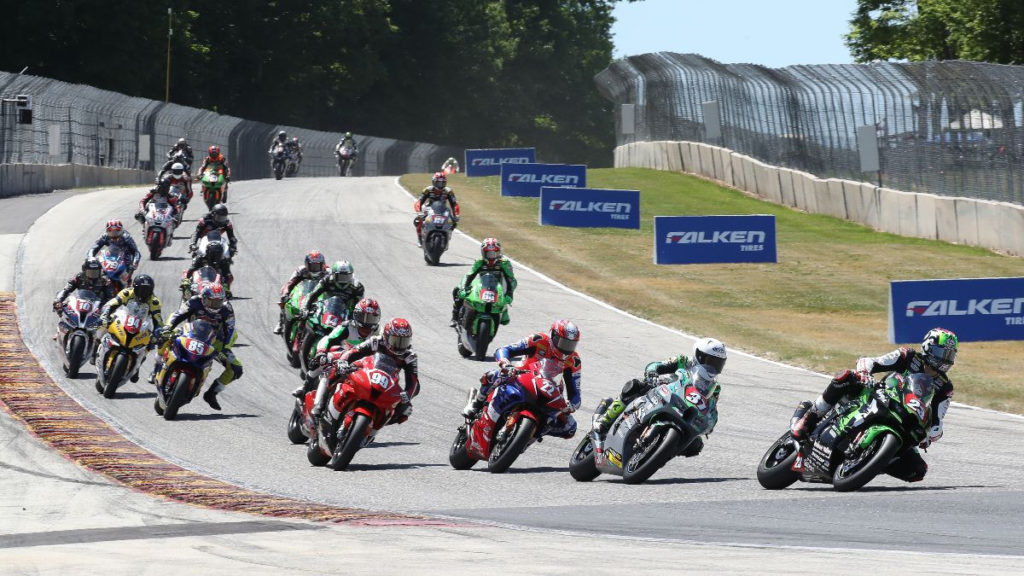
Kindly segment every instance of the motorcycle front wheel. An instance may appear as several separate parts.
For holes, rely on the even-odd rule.
[[[659,436],[646,442],[640,441],[639,437],[633,443],[633,452],[625,455],[627,459],[623,467],[623,481],[628,484],[641,484],[668,462],[676,453],[678,445],[682,438],[680,431],[670,426],[660,426],[653,433]]]
[[[795,483],[799,478],[798,473],[791,469],[799,453],[799,449],[790,432],[786,433],[773,443],[760,460],[757,469],[757,479],[763,488],[771,490],[783,489]]]
[[[466,470],[472,468],[478,460],[469,457],[466,451],[466,444],[468,437],[468,425],[463,425],[458,430],[449,452],[449,461],[452,467],[457,470]]]
[[[165,420],[174,420],[178,413],[179,409],[187,403],[191,397],[190,385],[191,379],[190,375],[184,372],[176,371],[167,377],[174,380],[173,390],[167,399],[166,406],[163,416]]]
[[[297,401],[288,423],[287,432],[288,439],[294,444],[302,444],[306,442],[307,438],[301,428],[302,413],[301,408]]]
[[[588,435],[582,439],[580,443],[570,457],[569,468],[570,475],[576,480],[582,482],[589,482],[596,478],[600,475],[595,463],[595,456],[592,438]]]
[[[118,385],[125,379],[127,371],[128,359],[127,353],[119,352],[114,360],[110,371],[106,379],[106,385],[103,391],[103,396],[108,399],[114,398]]]
[[[533,435],[537,423],[526,417],[520,419],[504,435],[496,434],[488,461],[488,470],[492,473],[503,473],[512,465],[519,455],[524,452]],[[500,421],[501,429],[506,426],[508,416]]]
[[[361,448],[363,440],[367,437],[368,430],[371,424],[370,419],[364,414],[359,413],[354,416],[349,427],[341,431],[332,456],[327,466],[336,471],[344,470],[349,464],[357,451]]]
[[[86,342],[86,337],[79,333],[72,336],[67,349],[67,367],[66,372],[69,378],[73,378],[77,377],[83,359]]]
[[[858,490],[869,482],[876,476],[884,471],[899,449],[901,443],[895,435],[887,432],[879,435],[868,448],[850,457],[846,457],[838,466],[833,475],[833,487],[835,491],[843,492]]]

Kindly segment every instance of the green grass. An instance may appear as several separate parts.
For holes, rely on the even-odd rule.
[[[506,254],[574,288],[641,317],[694,334],[715,336],[734,348],[825,373],[852,366],[858,356],[883,354],[895,347],[886,340],[889,280],[972,277],[1024,276],[1024,259],[999,255],[988,250],[878,232],[861,225],[827,216],[809,214],[774,204],[685,174],[631,168],[588,170],[588,186],[641,190],[641,230],[539,227],[537,198],[501,198],[498,177],[467,179],[460,174],[448,179],[462,206],[461,229],[476,237],[495,236],[501,240]],[[776,215],[778,264],[719,264],[660,266],[653,265],[653,215],[768,214]],[[957,368],[950,374],[957,387],[957,401],[1024,414],[1024,390],[1014,376],[1024,371],[1024,346],[1019,342],[962,343]],[[403,175],[401,183],[416,193],[429,182],[429,175]]]

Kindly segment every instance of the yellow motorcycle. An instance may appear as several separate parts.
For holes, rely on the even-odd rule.
[[[98,392],[102,393],[105,398],[113,398],[117,389],[124,384],[127,379],[137,383],[139,368],[146,355],[153,331],[153,323],[147,305],[132,300],[115,310],[106,331],[101,338],[97,355],[99,369],[95,386]]]

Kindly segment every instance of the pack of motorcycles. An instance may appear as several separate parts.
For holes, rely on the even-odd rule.
[[[349,320],[347,309],[338,297],[323,294],[308,315],[304,312],[314,281],[299,282],[286,301],[283,340],[287,360],[307,382],[307,393],[295,401],[286,434],[291,442],[306,445],[310,464],[345,470],[360,449],[372,443],[378,432],[391,421],[403,397],[398,368],[388,355],[378,354],[349,365],[333,361],[358,340],[330,349],[330,362],[320,369],[333,385],[320,417],[313,416],[318,371],[311,367],[318,340]],[[757,480],[766,489],[783,489],[798,481],[831,484],[836,491],[858,490],[882,472],[905,446],[915,446],[926,437],[934,385],[926,376],[891,373],[856,397],[845,399],[828,412],[810,435],[796,440],[788,429],[767,449],[757,465]],[[577,481],[590,481],[602,474],[618,476],[627,484],[643,483],[674,457],[694,455],[692,447],[707,431],[711,391],[698,388],[695,374],[682,367],[673,374],[660,376],[648,393],[632,401],[601,435],[598,430],[599,413],[569,456],[569,472]],[[154,336],[148,312],[135,302],[117,308],[104,334],[98,334],[101,297],[87,289],[70,294],[59,314],[58,339],[64,371],[74,379],[90,353],[97,348],[97,389],[110,399],[126,381],[137,382],[139,369]],[[487,400],[513,386],[520,401],[498,416],[487,452],[469,443],[469,430],[482,411],[469,415],[457,429],[448,456],[454,469],[465,470],[484,460],[490,473],[504,472],[534,443],[543,441],[550,422],[567,407],[560,386],[515,367],[501,372]],[[217,355],[213,326],[196,320],[170,336],[163,369],[156,377],[155,412],[172,421],[180,408],[198,395]],[[486,272],[475,277],[457,318],[457,350],[462,357],[484,360],[509,304],[501,278]],[[181,209],[175,217],[166,203],[147,205],[144,237],[154,261],[169,242],[188,203],[185,190],[175,190]],[[438,226],[421,234],[426,262],[437,264],[452,232],[440,205],[427,218]],[[129,283],[126,257],[117,247],[109,247],[99,255],[105,273],[118,290]],[[203,266],[181,287],[183,300],[222,280],[217,270]],[[206,206],[226,201],[227,185],[220,173],[200,175]],[[216,237],[201,240],[200,253],[212,242],[221,242],[227,256],[227,243]],[[433,242],[431,232],[445,236]]]

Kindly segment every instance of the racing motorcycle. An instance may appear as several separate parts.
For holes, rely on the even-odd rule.
[[[220,243],[223,248],[223,254],[222,258],[229,261],[233,255],[231,251],[231,247],[227,237],[218,229],[209,230],[206,235],[198,239],[194,253],[200,256],[205,257],[209,246],[213,243]]]
[[[449,463],[457,470],[470,469],[478,460],[487,460],[490,473],[504,473],[524,451],[535,442],[540,442],[549,427],[550,417],[560,412],[569,411],[568,405],[559,387],[554,382],[530,371],[509,368],[500,371],[484,406],[477,412],[465,419],[465,423],[459,427],[449,453]],[[511,397],[509,408],[496,419],[488,451],[473,442],[470,431],[473,424],[498,394]],[[475,397],[478,391],[474,388],[470,390],[470,398]]]
[[[133,383],[139,379],[138,371],[145,357],[152,335],[153,323],[147,306],[133,299],[118,308],[111,318],[106,332],[100,340],[97,358],[98,373],[95,385],[105,398],[113,398],[117,389],[130,379]]]
[[[473,356],[476,360],[483,360],[487,352],[487,348],[496,334],[501,318],[509,303],[501,275],[494,272],[485,272],[475,277],[462,303],[455,329],[458,336],[457,350],[463,358]]]
[[[286,158],[286,152],[283,144],[278,143],[273,146],[271,153],[271,165],[273,174],[276,180],[281,180],[283,177],[285,172]]]
[[[307,318],[301,329],[299,339],[300,379],[305,380],[307,374],[310,370],[310,364],[316,351],[316,346],[320,339],[329,333],[348,319],[348,312],[343,299],[339,296],[332,296],[317,302],[313,311]]]
[[[223,286],[221,275],[217,269],[207,265],[201,267],[193,272],[191,277],[180,285],[180,289],[182,293],[182,302],[186,301],[192,297],[201,293],[203,288],[207,286]]]
[[[152,260],[157,260],[161,256],[163,249],[171,245],[173,234],[178,218],[174,213],[174,208],[168,202],[149,202],[146,207],[147,208],[144,219],[144,237]]]
[[[299,169],[298,150],[292,149],[286,154],[285,169],[285,176],[292,177],[297,175]]]
[[[928,436],[928,423],[931,416],[931,406],[936,387],[934,381],[925,374],[891,373],[882,381],[865,387],[857,397],[839,403],[825,415],[812,433],[802,440],[795,440],[789,430],[776,440],[760,460],[757,469],[758,482],[765,488],[774,490],[786,488],[798,480],[813,483],[831,483],[834,490],[842,492],[858,490],[887,468],[906,447],[916,446]],[[802,402],[793,418],[800,418],[810,405]]]
[[[212,210],[215,205],[221,203],[225,203],[227,196],[227,186],[226,177],[223,168],[211,167],[205,170],[200,178],[203,198],[208,210]]]
[[[59,313],[58,330],[59,342],[61,343],[60,352],[64,371],[71,378],[77,377],[80,367],[95,347],[95,330],[99,323],[99,317],[103,302],[99,294],[88,289],[78,289],[66,298]]]
[[[175,227],[180,226],[185,211],[189,201],[190,190],[186,191],[186,184],[182,183],[175,183],[170,185],[169,192],[169,196],[176,198],[178,209],[174,217],[174,223]],[[186,182],[190,182],[190,180],[186,180]]]
[[[301,322],[308,294],[313,290],[317,283],[315,279],[304,279],[293,287],[285,304],[284,309],[285,325],[282,334],[286,348],[286,356],[290,365],[296,369],[300,366],[299,356],[302,331]]]
[[[310,438],[307,448],[307,459],[314,466],[326,465],[334,470],[343,470],[348,466],[357,451],[371,443],[379,430],[391,420],[396,408],[403,399],[405,393],[399,383],[399,368],[393,358],[381,353],[377,353],[348,365],[335,363],[328,370],[330,379],[339,381],[330,400]],[[306,404],[311,411],[314,392],[308,392]]]
[[[430,265],[438,265],[441,256],[447,249],[454,225],[454,221],[445,200],[437,200],[427,207],[420,234],[420,239],[425,261]]]
[[[129,267],[129,257],[126,251],[120,246],[109,244],[101,249],[95,256],[100,260],[104,274],[111,282],[113,291],[115,294],[119,292],[127,286],[131,284],[131,273]]]
[[[355,156],[354,149],[347,145],[335,153],[338,165],[339,176],[348,176],[355,161]]]
[[[186,173],[191,173],[191,164],[186,153],[182,150],[177,150],[172,154],[168,155],[168,159],[159,171],[155,181],[158,184],[163,177],[171,171],[173,164],[180,163],[184,166]]]
[[[218,351],[214,344],[216,336],[216,330],[211,323],[201,320],[195,320],[184,325],[181,330],[171,335],[171,343],[166,348],[163,367],[154,377],[158,393],[154,403],[154,410],[166,420],[175,420],[180,409],[198,395],[209,372]]]
[[[675,373],[659,376],[653,383],[658,384],[646,394],[632,401],[612,423],[603,442],[597,433],[598,425],[603,416],[603,410],[595,413],[591,432],[582,439],[570,457],[569,472],[576,481],[591,481],[602,473],[621,476],[626,484],[643,483],[675,456],[695,456],[693,449],[702,446],[700,436],[706,433],[713,423],[711,412],[719,390],[718,382],[708,382],[698,377],[695,369],[680,368]],[[612,401],[606,398],[605,406]]]

